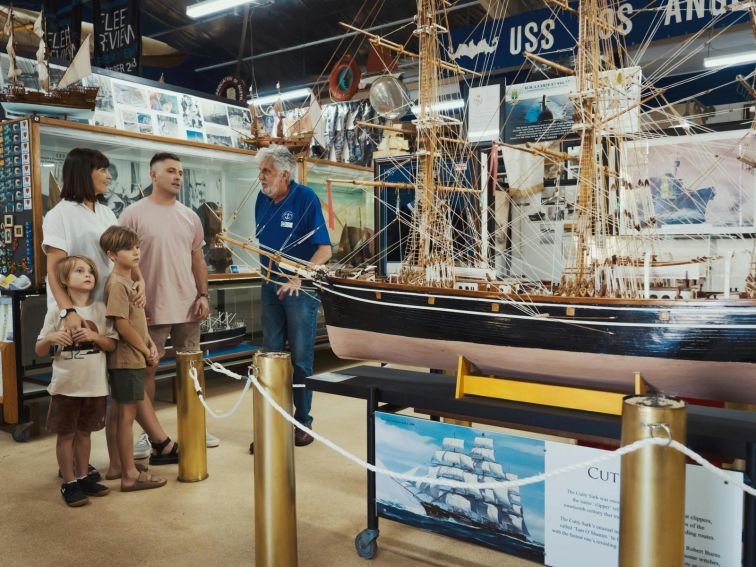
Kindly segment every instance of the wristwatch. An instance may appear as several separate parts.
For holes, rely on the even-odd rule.
[[[204,297],[209,299],[209,297],[208,293],[198,293],[197,295],[197,299]]]
[[[71,312],[75,312],[75,309],[72,307],[69,308],[61,309],[59,315],[61,319],[64,319],[67,315],[67,314]]]

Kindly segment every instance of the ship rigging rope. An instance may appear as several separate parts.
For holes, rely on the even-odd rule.
[[[476,490],[519,487],[543,482],[551,478],[583,469],[620,457],[650,446],[668,447],[678,451],[702,466],[706,470],[749,495],[756,497],[756,489],[728,475],[694,451],[669,436],[669,428],[664,424],[649,424],[652,436],[657,429],[663,429],[667,434],[667,438],[653,437],[639,440],[596,458],[566,466],[544,473],[512,481],[504,481],[469,483],[454,480],[412,475],[398,472],[371,464],[353,454],[299,422],[278,404],[262,386],[256,376],[258,370],[254,365],[250,365],[250,371],[246,377],[235,373],[215,361],[205,360],[212,370],[238,380],[246,380],[245,392],[251,382],[267,402],[287,421],[302,431],[308,434],[345,458],[374,473],[409,482],[465,489],[472,489]],[[197,370],[191,366],[190,374],[196,385]]]

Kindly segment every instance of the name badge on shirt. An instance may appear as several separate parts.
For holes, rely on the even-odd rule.
[[[293,228],[293,211],[285,211],[282,216],[282,220],[280,226],[284,228]]]

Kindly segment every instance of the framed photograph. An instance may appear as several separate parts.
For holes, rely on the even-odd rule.
[[[13,240],[13,229],[7,226],[4,230],[4,243],[7,244],[11,244]]]
[[[3,223],[6,227],[8,226],[12,226],[14,223],[14,219],[13,215],[9,214],[5,214],[3,218]]]
[[[571,159],[566,160],[561,179],[562,184],[567,184],[576,185],[578,177],[578,162]],[[567,154],[572,158],[579,158],[581,146],[580,141],[576,139],[574,140],[566,140],[562,143],[561,151]]]
[[[657,230],[663,234],[725,234],[748,233],[756,231],[756,201],[754,197],[756,186],[756,172],[750,164],[756,159],[756,138],[751,135],[750,129],[694,135],[668,137],[637,142],[628,155],[631,179],[638,180],[632,198],[626,190],[620,196],[623,208],[632,207],[634,203],[651,200]]]
[[[14,228],[14,236],[17,237],[22,237],[24,236],[24,232],[23,225],[15,225]]]

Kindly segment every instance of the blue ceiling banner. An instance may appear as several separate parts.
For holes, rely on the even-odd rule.
[[[141,41],[139,0],[93,0],[94,16],[95,47],[94,66],[124,73],[137,75],[141,74]]]
[[[482,24],[451,30],[451,42],[450,59],[463,67],[478,71],[520,67],[525,61],[524,52],[546,55],[553,52],[568,51],[575,48],[578,31],[578,19],[576,14],[556,9],[538,10],[521,14],[501,20],[487,20]],[[746,10],[727,12],[727,5],[740,3],[726,0],[628,0],[610,3],[605,15],[606,21],[622,31],[622,44],[628,46],[641,43],[650,39],[656,40],[692,34],[709,24],[716,28],[749,21],[750,13]],[[578,4],[571,1],[570,6],[577,8]],[[650,31],[656,28],[655,33],[649,38]]]
[[[43,7],[45,22],[46,42],[50,59],[70,62],[81,42],[81,2],[77,0],[44,0]]]

